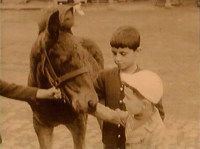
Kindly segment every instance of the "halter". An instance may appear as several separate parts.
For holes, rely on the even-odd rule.
[[[46,51],[45,49],[44,52],[47,62],[46,60],[47,64],[46,66],[48,67],[45,67],[45,71],[47,72],[49,78],[50,76],[52,77],[48,79],[52,80],[49,82],[53,83],[51,84],[57,88],[64,82],[67,80],[82,74],[88,72],[88,69],[85,67],[83,67],[74,71],[67,73],[59,77],[56,74],[52,66],[49,58]]]
[[[45,49],[42,51],[44,51],[45,59],[43,65],[44,72],[46,72],[48,79],[52,86],[57,87],[55,88],[59,88],[62,83],[72,78],[82,74],[88,72],[88,71],[87,67],[83,67],[74,71],[70,72],[58,77],[55,72],[52,66],[51,62]],[[63,101],[66,102],[66,100]],[[46,63],[46,68],[45,66]]]

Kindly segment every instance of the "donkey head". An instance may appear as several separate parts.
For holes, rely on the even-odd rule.
[[[57,77],[60,77],[68,74],[68,78],[63,81],[58,83],[60,84],[58,86],[61,90],[64,100],[68,102],[65,104],[71,104],[73,108],[77,113],[82,111],[87,112],[91,112],[95,111],[97,102],[98,102],[97,96],[93,86],[93,81],[97,74],[96,74],[99,67],[97,63],[91,54],[85,49],[81,45],[78,38],[72,35],[71,28],[74,22],[74,14],[73,7],[69,9],[64,11],[57,10],[53,12],[47,20],[46,26],[44,30],[40,33],[41,39],[41,49],[44,51],[45,50],[50,61],[52,67]],[[74,73],[75,71],[82,69],[82,72]]]

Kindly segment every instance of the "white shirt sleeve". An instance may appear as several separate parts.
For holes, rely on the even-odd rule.
[[[125,126],[126,120],[126,119],[128,116],[128,112],[126,111],[118,110],[120,109],[114,110],[110,109],[110,108],[103,105],[99,103],[98,102],[96,111],[93,115],[96,117],[108,122],[116,124],[120,124],[124,126]]]

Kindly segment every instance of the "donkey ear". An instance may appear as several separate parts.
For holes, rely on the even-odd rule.
[[[71,30],[71,28],[74,24],[74,18],[73,11],[74,11],[73,7],[70,7],[70,8],[66,10],[67,9],[60,9],[59,13],[60,11],[59,19],[60,17],[60,21],[61,25],[60,23],[61,28],[69,30]]]
[[[74,7],[72,7],[66,11],[66,15],[68,13],[71,13],[73,15],[75,11]]]
[[[58,37],[59,33],[60,24],[59,17],[59,11],[55,11],[50,17],[48,23],[47,27],[48,25],[48,31],[51,37]]]
[[[59,4],[58,9],[60,13],[59,15],[60,21],[61,22],[63,22],[69,14],[72,15],[73,15],[74,11],[73,9],[75,9],[71,6],[65,6],[67,5],[63,6],[65,5],[60,5]]]

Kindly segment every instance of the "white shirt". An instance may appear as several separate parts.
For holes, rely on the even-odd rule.
[[[155,108],[155,112],[148,121],[136,129],[133,129],[134,123],[134,117],[133,115],[129,115],[127,111],[123,111],[119,110],[116,111],[104,106],[105,105],[99,104],[98,103],[96,112],[94,115],[102,120],[117,124],[121,124],[125,127],[126,143],[126,149],[167,149],[168,143],[168,139],[166,133],[166,128],[163,122],[157,109],[158,108]]]

